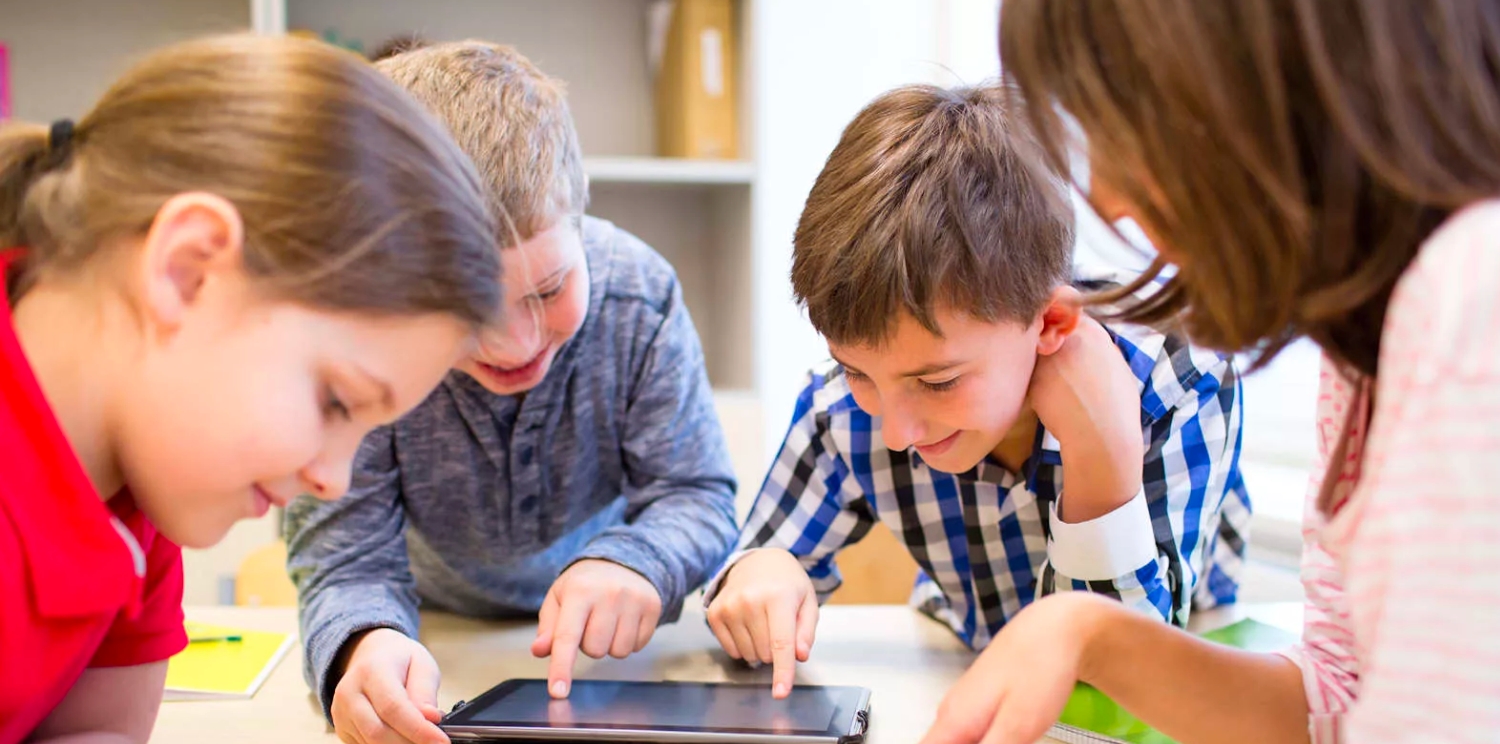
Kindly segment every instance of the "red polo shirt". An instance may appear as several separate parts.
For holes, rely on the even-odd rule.
[[[9,302],[0,290],[0,475],[0,744],[23,741],[66,695],[87,667],[128,666],[164,660],[186,646],[182,609],[181,549],[157,534],[126,493],[104,502],[97,495],[51,411],[13,332]],[[16,254],[0,254],[0,279]]]

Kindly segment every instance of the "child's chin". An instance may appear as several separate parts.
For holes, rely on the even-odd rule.
[[[233,520],[227,524],[211,524],[204,520],[197,523],[180,525],[175,523],[165,525],[153,523],[161,535],[180,547],[190,549],[204,549],[212,547],[222,541],[233,525]],[[242,519],[252,519],[248,515]]]
[[[930,468],[936,471],[951,474],[960,474],[971,470],[982,460],[982,456],[974,456],[961,453],[944,453],[943,455],[934,457],[930,459],[924,457],[923,462]]]

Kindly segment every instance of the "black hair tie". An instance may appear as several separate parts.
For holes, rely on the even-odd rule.
[[[72,144],[75,128],[74,122],[70,119],[65,118],[54,121],[50,126],[48,140],[48,148],[54,162],[59,163],[66,159]]]

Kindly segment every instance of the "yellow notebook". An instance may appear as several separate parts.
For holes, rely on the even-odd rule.
[[[188,622],[186,628],[189,638],[233,638],[238,640],[220,640],[189,643],[186,649],[170,659],[166,683],[165,700],[172,701],[184,700],[247,699],[253,696],[294,643],[293,634],[254,631]]]

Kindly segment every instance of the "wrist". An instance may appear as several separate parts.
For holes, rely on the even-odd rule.
[[[1112,659],[1118,658],[1117,645],[1122,635],[1129,635],[1132,622],[1138,617],[1119,602],[1095,595],[1079,593],[1089,598],[1079,609],[1079,625],[1080,649],[1078,667],[1078,680],[1097,687],[1099,679],[1106,674]]]
[[[1058,438],[1063,470],[1063,490],[1059,497],[1059,517],[1071,524],[1092,520],[1105,515],[1129,501],[1141,490],[1143,481],[1142,470],[1143,454],[1138,444],[1133,448],[1123,443],[1110,444],[1098,436],[1075,438],[1072,442]]]

